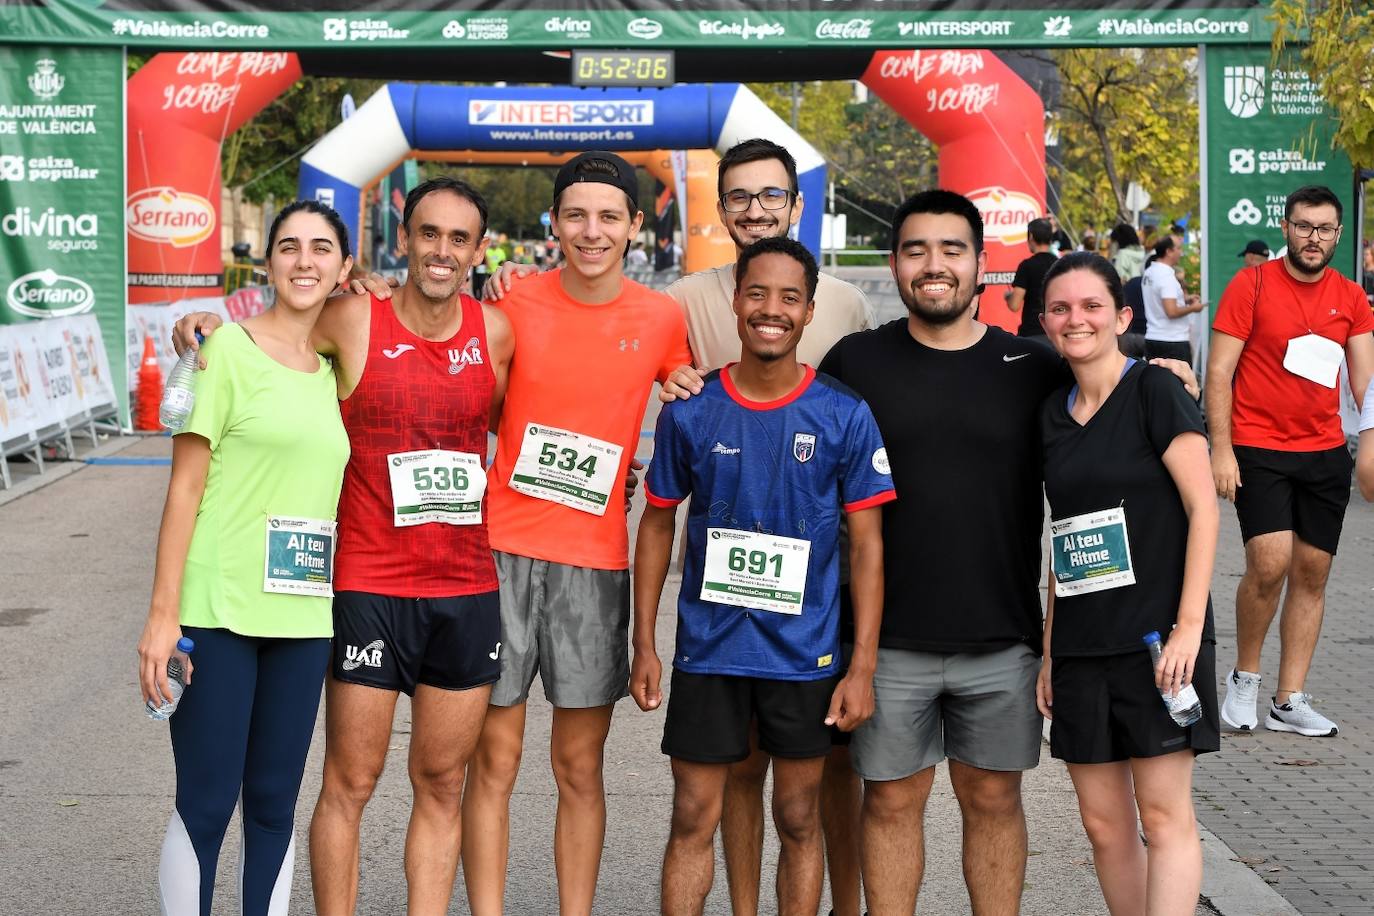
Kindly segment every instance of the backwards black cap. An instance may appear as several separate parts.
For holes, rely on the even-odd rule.
[[[639,209],[637,201],[638,183],[635,168],[616,154],[605,151],[589,151],[578,155],[564,164],[558,171],[554,184],[555,201],[570,184],[582,182],[606,183],[620,189],[628,196],[631,204],[631,215]]]

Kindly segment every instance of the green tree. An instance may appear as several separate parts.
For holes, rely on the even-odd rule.
[[[300,156],[341,121],[341,102],[350,93],[360,106],[383,85],[384,81],[330,77],[310,77],[301,80],[271,103],[224,142],[222,149],[222,175],[224,184],[250,202],[261,202],[270,198],[290,200],[297,195]]]
[[[1081,48],[1059,51],[1054,55],[1061,77],[1060,105],[1056,120],[1059,134],[1060,163],[1050,165],[1060,182],[1063,218],[1069,225],[1129,220],[1125,197],[1129,181],[1138,182],[1151,196],[1153,206],[1171,215],[1198,210],[1198,114],[1196,102],[1196,51],[1188,48],[1116,49]]]
[[[1317,82],[1324,98],[1334,113],[1337,126],[1332,142],[1347,153],[1356,166],[1367,168],[1374,166],[1374,6],[1367,0],[1274,0],[1271,15],[1274,25],[1273,48],[1276,58],[1288,51],[1288,45],[1304,42],[1296,51],[1306,70]]]
[[[503,232],[514,238],[544,238],[546,231],[540,222],[540,214],[549,208],[553,194],[553,182],[557,169],[553,167],[469,166],[444,163],[425,163],[421,174],[426,178],[441,174],[455,174],[472,184],[488,203],[491,232]]]
[[[877,97],[856,102],[852,83],[847,81],[799,83],[798,131],[826,157],[836,189],[836,209],[849,215],[849,235],[870,237],[879,242],[898,203],[916,190],[934,184],[936,156],[932,144],[908,122]],[[749,86],[778,116],[791,123],[793,83],[756,83]],[[824,202],[808,202],[808,206],[821,206]]]

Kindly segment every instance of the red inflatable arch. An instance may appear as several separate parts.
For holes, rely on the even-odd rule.
[[[295,54],[276,52],[216,53],[158,53],[130,79],[128,89],[128,161],[129,301],[138,304],[222,293],[220,148],[223,140],[300,78],[302,69]],[[1045,212],[1044,117],[1040,96],[991,52],[962,50],[931,51],[877,51],[862,76],[862,82],[939,146],[941,186],[969,195],[984,215],[990,291],[982,297],[980,316],[987,321],[1013,330],[1018,320],[1006,308],[1000,292],[1026,253],[1025,223]]]
[[[862,82],[939,147],[939,186],[968,195],[984,215],[988,291],[980,298],[980,319],[1014,331],[1020,319],[1008,310],[1002,294],[1020,261],[1027,256],[1026,223],[1045,214],[1044,108],[1039,95],[993,53],[978,50],[914,51],[877,51],[862,76]]]
[[[220,227],[221,195],[220,151],[223,140],[301,78],[301,67],[294,52],[191,53],[158,53],[133,75],[127,86],[127,174],[126,225],[128,233],[128,301],[135,304],[223,294],[223,264]]]

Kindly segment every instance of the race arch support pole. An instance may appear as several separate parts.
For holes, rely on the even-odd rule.
[[[329,201],[349,223],[356,241],[361,220],[362,189],[397,161],[425,151],[580,151],[591,148],[625,151],[671,149],[723,151],[746,137],[765,137],[786,146],[798,161],[799,189],[811,205],[803,210],[798,239],[819,255],[821,214],[826,179],[824,158],[742,84],[681,85],[663,89],[579,89],[568,87],[477,87],[395,84],[383,88],[310,150],[302,160],[299,195]],[[690,252],[684,257],[689,266],[698,261]]]
[[[979,304],[979,316],[984,321],[1014,331],[1021,318],[1007,309],[1003,295],[1019,262],[1030,254],[1025,241],[1027,222],[1045,214],[1044,106],[1038,94],[991,52],[981,50],[905,51],[877,51],[862,76],[862,82],[939,147],[939,185],[970,197],[983,215],[988,287]]]

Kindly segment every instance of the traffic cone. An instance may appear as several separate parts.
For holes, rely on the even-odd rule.
[[[163,381],[152,336],[148,333],[145,337],[142,360],[138,373],[138,380],[135,425],[136,430],[151,431],[160,431],[159,410],[163,392]]]

